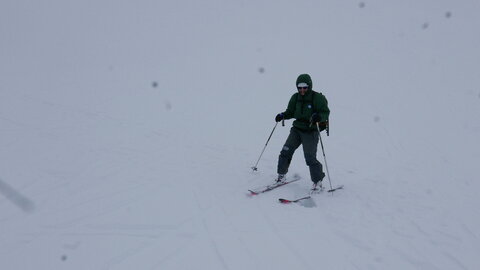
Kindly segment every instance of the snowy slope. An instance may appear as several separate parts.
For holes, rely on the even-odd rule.
[[[5,1],[0,2],[0,75],[0,259],[2,269],[479,269],[480,221],[477,168],[480,161],[480,51],[479,1],[218,1]],[[298,73],[311,73],[315,89],[326,94],[331,110],[331,136],[322,134],[333,184],[345,184],[345,189],[332,195],[320,194],[304,205],[280,205],[276,199],[303,196],[311,185],[301,149],[296,154],[289,172],[301,174],[302,181],[254,198],[246,196],[248,189],[270,183],[275,175],[278,155],[290,127],[277,127],[255,174],[251,170],[272,128],[274,115],[284,110],[293,91]]]

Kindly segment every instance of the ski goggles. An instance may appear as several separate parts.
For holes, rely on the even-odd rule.
[[[307,90],[309,86],[308,84],[304,83],[300,83],[297,85],[297,89],[300,90]]]

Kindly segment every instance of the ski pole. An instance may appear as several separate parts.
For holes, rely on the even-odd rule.
[[[278,124],[278,123],[277,121],[269,137],[268,138],[266,143],[256,163],[252,168],[253,171],[257,171],[258,170],[257,166],[267,146],[269,141],[272,136],[275,129]]]
[[[327,162],[326,157],[322,140],[320,132],[319,123],[317,122],[316,124],[319,135],[319,137],[323,154],[327,175],[329,182],[331,190],[330,188],[330,190],[333,191],[333,189],[330,178]]]

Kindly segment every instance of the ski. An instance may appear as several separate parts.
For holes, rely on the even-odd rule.
[[[297,199],[291,200],[286,199],[282,198],[279,199],[279,202],[283,204],[286,204],[295,203],[308,199],[312,198],[311,197],[311,195],[318,194],[324,191],[324,187],[321,187],[320,185],[320,187],[313,189],[312,188],[308,195],[305,196]]]
[[[341,186],[338,186],[327,191],[329,192],[333,192],[340,189],[343,189],[344,185],[339,185]]]
[[[276,183],[260,188],[253,190],[247,190],[249,191],[251,196],[256,195],[270,191],[282,186],[295,182],[300,180],[300,177],[296,175],[295,175],[293,179]]]
[[[324,189],[325,188],[321,188],[319,189],[311,190],[309,194],[309,195],[296,199],[292,200],[281,198],[279,200],[280,203],[285,204],[295,203],[300,202],[307,199],[310,199],[312,194],[317,194],[321,193]],[[342,188],[345,186],[342,185],[338,186],[327,191],[329,192],[333,192],[340,189],[344,189]]]
[[[281,198],[280,197],[279,202],[285,204],[296,203],[303,200],[311,198],[310,194],[309,196],[306,196],[298,199],[292,200],[285,199]]]

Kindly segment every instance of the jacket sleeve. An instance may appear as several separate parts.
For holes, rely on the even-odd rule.
[[[288,120],[294,117],[295,108],[296,104],[296,95],[298,94],[293,94],[292,97],[291,97],[286,110],[283,114],[284,114],[284,119]]]
[[[315,109],[317,113],[319,113],[321,120],[321,122],[324,122],[328,120],[329,118],[330,111],[328,106],[328,102],[326,98],[323,94],[319,93],[321,94],[316,95],[315,104]]]

